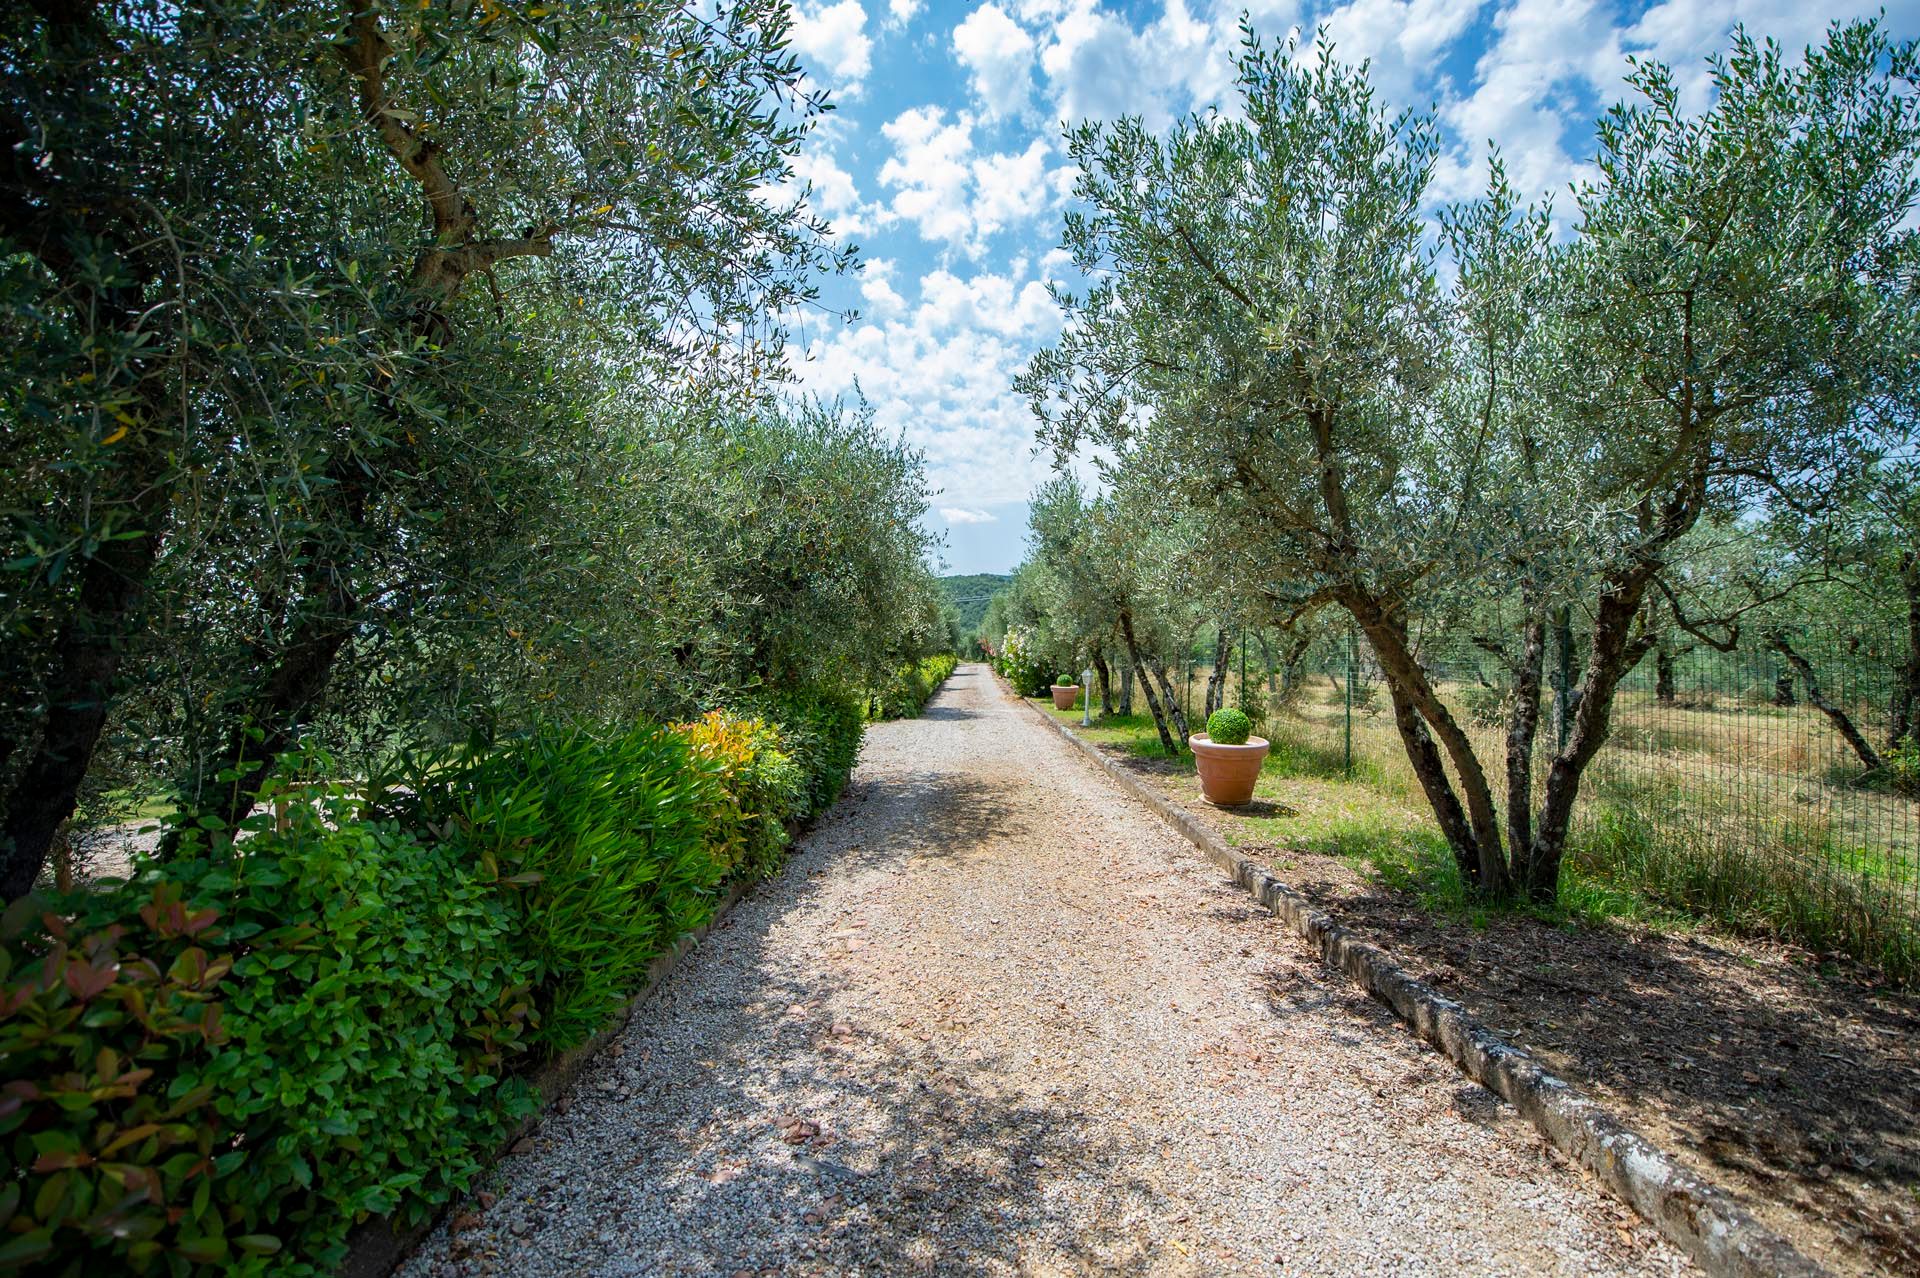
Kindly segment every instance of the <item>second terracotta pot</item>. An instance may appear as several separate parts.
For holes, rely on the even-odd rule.
[[[1204,798],[1217,806],[1228,807],[1244,805],[1250,801],[1265,758],[1269,750],[1269,743],[1265,738],[1252,737],[1244,744],[1230,745],[1213,743],[1205,733],[1190,736],[1189,744],[1194,756]]]
[[[1060,710],[1070,710],[1074,707],[1079,691],[1078,685],[1056,685],[1049,685],[1055,707]]]

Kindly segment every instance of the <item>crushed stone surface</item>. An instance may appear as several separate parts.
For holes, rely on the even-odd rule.
[[[1677,1274],[1694,1272],[1680,1254],[1545,1146],[1528,1124],[1348,985],[1091,764],[999,690],[984,665],[962,666],[920,719],[874,725],[847,797],[798,843],[783,876],[751,892],[681,964],[473,1200],[456,1207],[400,1272],[410,1278],[462,1275],[1066,1275],[1070,1274],[1457,1275]]]

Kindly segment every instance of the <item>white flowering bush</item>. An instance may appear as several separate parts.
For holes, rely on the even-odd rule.
[[[1054,669],[1041,655],[1032,633],[1024,627],[1010,627],[1006,633],[1001,649],[995,660],[995,668],[1012,683],[1017,693],[1025,698],[1045,695],[1054,679]]]

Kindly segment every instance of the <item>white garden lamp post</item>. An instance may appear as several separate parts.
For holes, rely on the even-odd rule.
[[[1091,726],[1091,691],[1096,672],[1090,666],[1081,673],[1081,680],[1083,711],[1083,727]]]

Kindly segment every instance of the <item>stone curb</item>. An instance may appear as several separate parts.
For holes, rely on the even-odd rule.
[[[1396,965],[1385,950],[1359,939],[1254,860],[1240,855],[1189,812],[1060,722],[1016,695],[995,671],[1001,688],[1109,773],[1129,793],[1196,845],[1209,859],[1317,950],[1325,963],[1355,981],[1476,1082],[1504,1097],[1565,1155],[1579,1163],[1715,1278],[1833,1278],[1830,1273],[1747,1213],[1729,1194],[1690,1172],[1605,1109],[1547,1071],[1529,1053],[1511,1046],[1471,1018],[1460,1004],[1446,998]]]
[[[681,938],[673,947],[655,958],[649,966],[643,986],[605,1028],[544,1066],[532,1079],[541,1107],[510,1129],[482,1171],[505,1159],[513,1145],[536,1127],[554,1101],[567,1091],[599,1054],[625,1030],[634,1014],[688,953],[714,929],[753,884],[744,880],[729,887],[709,921]],[[416,1250],[459,1199],[455,1199],[436,1211],[424,1224],[404,1229],[390,1218],[374,1217],[353,1228],[347,1239],[348,1255],[335,1271],[336,1278],[386,1278]]]

